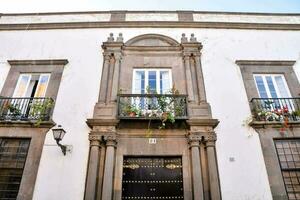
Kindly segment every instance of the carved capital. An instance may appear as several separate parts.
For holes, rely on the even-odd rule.
[[[204,137],[205,143],[206,141],[206,145],[207,147],[211,146],[215,146],[215,141],[217,140],[217,136],[215,132],[213,131],[211,132],[210,132]]]
[[[202,137],[201,135],[196,133],[190,132],[188,136],[187,135],[188,139],[188,142],[191,148],[192,147],[199,147],[200,143],[201,139],[202,141]]]
[[[114,148],[117,144],[117,136],[115,135],[104,135],[104,141],[106,141],[106,146],[114,146]]]
[[[95,135],[91,134],[93,135],[90,134],[89,136],[90,144],[91,148],[93,146],[99,146],[99,148],[102,140],[102,136],[100,135]]]
[[[103,54],[104,60],[104,61],[108,61],[112,58],[111,57],[109,54],[105,53]]]

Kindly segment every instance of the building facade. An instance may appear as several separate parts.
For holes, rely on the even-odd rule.
[[[0,14],[0,199],[34,199],[41,200],[64,199],[106,200],[115,199],[170,199],[219,200],[274,199],[279,200],[300,199],[300,88],[299,45],[300,16],[296,14],[223,13],[182,11],[173,12],[131,11],[112,11],[108,12],[10,14]],[[60,143],[53,138],[52,129],[60,124],[67,133]]]

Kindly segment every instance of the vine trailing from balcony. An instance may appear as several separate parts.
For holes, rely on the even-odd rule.
[[[30,107],[30,115],[32,116],[36,116],[36,121],[35,125],[38,126],[40,125],[42,121],[48,120],[51,108],[52,110],[54,103],[54,101],[52,99],[48,98],[43,101],[42,102],[38,101],[32,103]]]

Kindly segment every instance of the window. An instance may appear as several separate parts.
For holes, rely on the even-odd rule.
[[[20,139],[4,138],[0,138],[0,199],[16,199],[18,194],[21,181],[24,167],[30,143],[30,139]]]
[[[262,98],[287,98],[291,97],[291,95],[284,77],[282,74],[254,74],[254,78],[259,95]]]
[[[286,139],[284,140],[274,140],[281,168],[283,178],[289,200],[300,200],[300,139]]]
[[[172,88],[171,71],[170,69],[134,69],[133,78],[133,85],[132,89],[134,94],[146,94],[147,92],[160,94],[164,94],[169,93],[170,89]],[[149,89],[149,91],[146,90]]]
[[[17,85],[14,92],[13,97],[44,97],[46,93],[46,91],[50,78],[50,74],[46,73],[44,74],[22,74],[20,75],[18,80]]]

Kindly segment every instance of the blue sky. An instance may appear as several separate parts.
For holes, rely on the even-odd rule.
[[[244,12],[264,12],[287,13],[300,13],[300,0],[0,0],[0,13],[25,12],[49,12],[72,11],[85,11],[118,10],[188,10],[211,11],[221,11]]]

